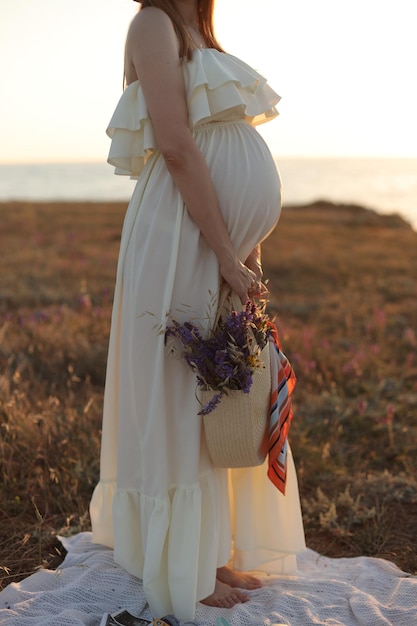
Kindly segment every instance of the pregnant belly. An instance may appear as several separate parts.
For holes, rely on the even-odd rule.
[[[268,235],[278,221],[281,209],[281,183],[278,171],[267,145],[256,130],[243,121],[203,126],[195,131],[195,138],[207,161],[216,190],[222,212],[235,248],[243,259],[254,247]]]

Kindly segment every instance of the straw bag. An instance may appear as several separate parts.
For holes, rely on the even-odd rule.
[[[271,379],[269,345],[269,340],[260,355],[264,367],[255,370],[253,374],[253,382],[248,393],[238,390],[230,390],[223,397],[219,405],[203,418],[206,441],[213,464],[217,467],[233,468],[242,467],[252,467],[262,464],[267,454],[269,416],[271,389]],[[215,327],[221,317],[227,315],[233,310],[242,310],[242,305],[239,298],[226,286],[220,292],[218,309],[215,321]],[[213,397],[213,391],[202,391],[202,399],[203,405]]]

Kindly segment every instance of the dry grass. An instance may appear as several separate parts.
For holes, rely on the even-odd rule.
[[[417,235],[398,218],[385,218],[356,207],[339,208],[319,202],[316,206],[287,209],[277,230],[264,244],[264,266],[272,292],[271,311],[276,311],[285,349],[297,370],[296,415],[292,430],[292,445],[297,462],[308,545],[330,556],[369,554],[388,558],[406,570],[416,574],[417,470]],[[54,567],[63,556],[55,535],[89,529],[88,503],[98,476],[102,400],[111,305],[120,232],[125,208],[124,204],[50,204],[16,203],[1,205],[0,382],[0,537],[2,586],[44,566]]]

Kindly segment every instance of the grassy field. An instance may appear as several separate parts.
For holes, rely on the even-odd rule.
[[[314,205],[286,209],[277,229],[263,246],[264,268],[271,292],[270,313],[277,313],[284,348],[298,375],[291,440],[298,471],[308,546],[328,556],[370,555],[387,558],[408,572],[417,573],[417,234],[398,217],[383,217],[358,207],[337,207],[321,202]],[[63,556],[56,535],[89,530],[88,503],[98,477],[101,416],[109,326],[118,248],[125,204],[83,203],[56,204],[12,203],[1,205],[0,258],[0,575],[1,587],[35,571],[40,566],[54,567]]]

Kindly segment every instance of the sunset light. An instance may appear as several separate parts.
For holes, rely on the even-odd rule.
[[[416,0],[9,0],[0,0],[0,503],[0,625],[200,626],[417,625],[417,165]]]
[[[279,106],[281,118],[261,129],[275,155],[417,156],[416,94],[413,64],[417,56],[412,3],[408,0],[398,0],[395,4],[373,0],[353,0],[346,4],[327,0],[294,0],[290,2],[282,0],[218,0],[216,25],[219,38],[227,51],[245,60],[266,76],[273,87],[283,97]],[[0,162],[61,161],[102,160],[109,146],[104,131],[122,87],[124,37],[129,22],[137,10],[137,4],[129,0],[78,0],[68,3],[40,0],[28,4],[3,3],[0,12],[0,67],[3,83],[1,107],[3,121]]]

